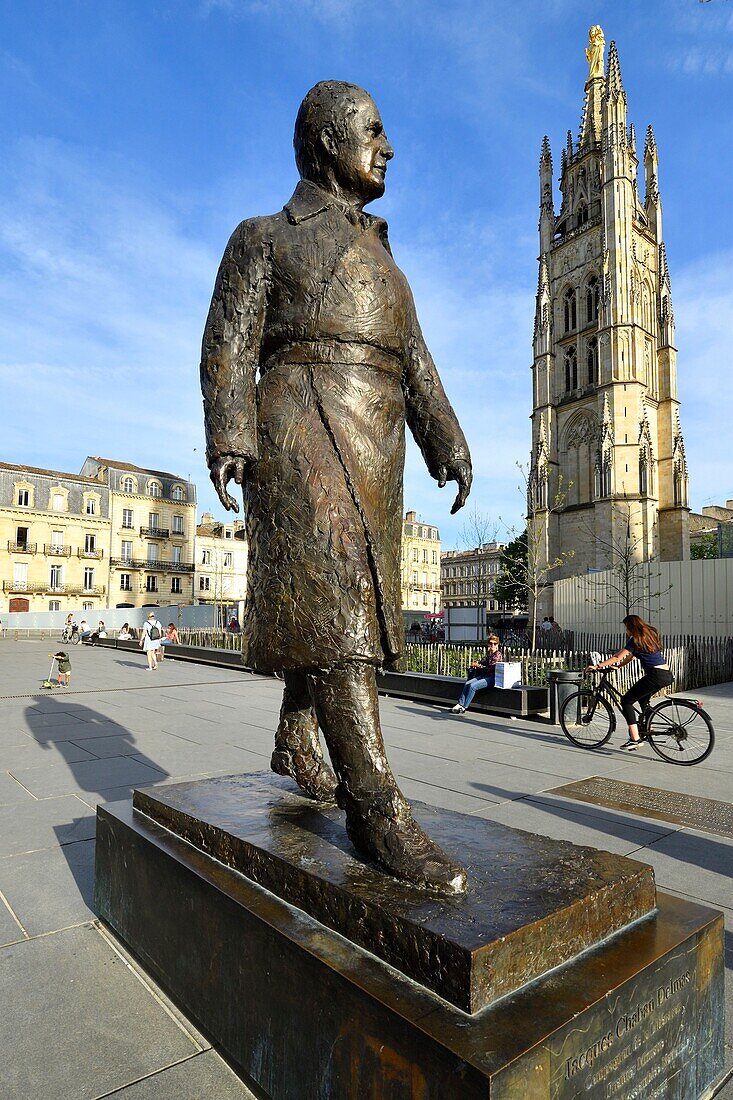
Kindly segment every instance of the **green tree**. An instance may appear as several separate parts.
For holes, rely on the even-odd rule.
[[[690,549],[690,556],[692,560],[707,559],[714,559],[718,558],[718,538],[716,532],[704,532],[695,542],[691,542]]]
[[[525,607],[527,596],[526,588],[519,578],[526,575],[527,567],[528,547],[527,528],[509,543],[502,552],[499,559],[500,573],[494,585],[493,596],[513,610],[517,610]]]

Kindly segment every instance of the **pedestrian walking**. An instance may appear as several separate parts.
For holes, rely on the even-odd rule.
[[[163,636],[163,629],[161,624],[154,614],[151,610],[143,627],[142,633],[139,644],[146,654],[148,666],[147,671],[154,671],[157,667],[157,662],[160,651],[161,640]]]

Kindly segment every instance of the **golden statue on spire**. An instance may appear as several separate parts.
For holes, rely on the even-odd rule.
[[[589,72],[588,79],[591,80],[598,77],[603,77],[604,73],[604,55],[605,39],[603,30],[598,24],[589,29],[589,45],[585,52],[585,55],[589,65]]]

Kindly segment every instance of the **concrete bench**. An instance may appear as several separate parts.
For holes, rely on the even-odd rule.
[[[464,680],[456,677],[419,673],[378,672],[378,691],[382,694],[452,706],[457,703]],[[477,692],[471,705],[471,710],[479,712],[514,715],[523,717],[545,712],[548,708],[548,690],[544,687],[521,686],[507,689],[487,688]]]
[[[171,645],[165,647],[165,659],[174,659],[243,671],[249,671],[242,661],[242,656],[240,650],[231,650],[185,645]],[[89,639],[85,644],[118,649],[143,653],[139,646],[139,640],[121,640],[113,638],[105,638],[92,643]]]

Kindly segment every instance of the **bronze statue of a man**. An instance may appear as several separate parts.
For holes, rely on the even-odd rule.
[[[346,828],[354,846],[397,877],[450,894],[465,889],[465,872],[419,828],[388,764],[379,721],[376,668],[398,666],[403,646],[400,576],[405,421],[440,487],[452,479],[459,484],[453,512],[465,504],[472,477],[469,450],[424,341],[407,280],[392,260],[385,221],[362,211],[364,206],[383,194],[387,162],[394,156],[375,105],[368,93],[351,84],[325,80],[309,91],[297,114],[294,145],[301,181],[281,213],[244,221],[234,231],[221,262],[203,340],[201,371],[209,469],[223,506],[239,510],[226,485],[232,479],[243,486],[250,555],[247,604],[243,629],[245,662],[257,670],[284,673],[284,695],[271,766],[316,800],[336,800],[346,812]],[[336,776],[325,762],[318,742],[321,726]]]

